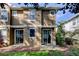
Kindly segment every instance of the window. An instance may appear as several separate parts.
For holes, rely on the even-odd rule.
[[[3,39],[3,40],[6,44],[7,40],[7,30],[6,29],[2,29],[1,31],[0,29],[0,38]]]
[[[1,14],[0,19],[4,20],[8,20],[8,13],[6,9],[1,9]]]
[[[35,37],[35,29],[31,28],[30,31],[30,37]]]
[[[76,21],[73,21],[73,25],[76,25]]]
[[[24,40],[23,35],[23,29],[16,29],[15,32],[15,36],[16,34],[15,39],[15,43],[23,43],[23,38]]]
[[[12,11],[12,15],[15,16],[17,16],[17,11]]]
[[[79,19],[77,19],[77,23],[79,24]]]
[[[56,10],[52,10],[49,12],[53,15],[56,14]]]
[[[63,28],[65,28],[65,25],[63,25]]]
[[[29,19],[31,20],[35,20],[35,16],[36,12],[34,8],[33,10],[30,11]]]

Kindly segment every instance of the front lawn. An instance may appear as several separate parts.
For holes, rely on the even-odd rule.
[[[79,56],[79,48],[72,48],[68,51],[63,52],[61,51],[56,50],[50,51],[39,51],[37,52],[38,51],[34,51],[22,52],[10,52],[4,53],[0,53],[0,56]]]
[[[48,56],[48,52],[35,52],[31,51],[33,52],[10,52],[4,53],[0,53],[0,56]]]

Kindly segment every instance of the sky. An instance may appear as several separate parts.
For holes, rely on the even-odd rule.
[[[75,15],[75,14],[72,13],[67,10],[66,11],[65,15],[64,13],[63,15],[63,11],[58,11],[56,14],[56,22],[58,25],[58,22],[65,21],[66,21],[71,17]],[[53,3],[50,3],[46,6],[49,7],[59,7],[61,8],[65,5],[61,4]],[[25,6],[23,3],[19,5],[16,3],[15,3],[10,4],[14,7],[20,7]],[[44,6],[44,4],[42,3],[38,4],[41,6]],[[31,6],[30,4],[29,6]]]
[[[75,14],[72,13],[67,10],[66,11],[65,15],[64,13],[63,15],[63,11],[58,11],[56,15],[56,23],[69,20],[71,17],[75,15]]]

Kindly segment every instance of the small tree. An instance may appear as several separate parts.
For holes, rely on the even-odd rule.
[[[65,33],[63,29],[61,23],[58,27],[58,29],[56,35],[56,44],[62,46],[64,46],[64,39]]]

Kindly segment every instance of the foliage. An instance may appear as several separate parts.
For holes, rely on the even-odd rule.
[[[64,7],[59,10],[63,10],[63,12],[64,14],[66,9],[67,10],[68,8],[69,12],[74,13],[79,13],[79,3],[63,3],[63,5],[66,5]]]
[[[72,56],[79,56],[79,48],[71,48],[69,52],[68,51],[67,55]]]
[[[4,3],[0,3],[0,7],[2,8],[6,8],[4,6]]]
[[[64,54],[65,53],[57,50],[53,51],[54,50],[47,52],[43,51],[37,52],[30,51],[32,52],[10,52],[4,53],[0,53],[0,56],[63,56]]]
[[[37,3],[29,3],[32,4],[34,8],[38,8],[39,6],[39,4]]]
[[[29,4],[33,6],[35,8],[36,8],[40,7],[39,3],[24,3],[24,5],[27,5],[27,8]],[[48,4],[49,3],[44,3],[44,6],[45,8]],[[20,3],[19,3],[17,4],[22,4]]]
[[[49,54],[51,56],[64,56],[64,52],[59,51],[57,50],[52,50],[54,51],[50,51]]]
[[[69,35],[68,36],[70,37],[65,38],[65,42],[70,45],[72,45],[75,41],[76,43],[79,37],[77,36],[79,33],[79,29],[75,29],[74,31],[70,33],[68,31]],[[67,36],[67,33],[66,34]]]
[[[36,52],[30,51],[32,52],[10,52],[4,53],[0,53],[0,56],[63,56],[65,54],[63,52],[55,50],[56,51],[52,51],[46,52],[44,51]]]
[[[24,5],[27,5],[27,8],[29,4],[32,5],[33,5],[34,9],[35,8],[41,7],[39,5],[39,3],[28,3],[24,3]],[[0,3],[1,8],[5,8],[4,5],[6,3]],[[44,3],[44,7],[46,7],[48,4],[49,3]],[[20,5],[22,3],[17,3]]]
[[[0,56],[79,56],[79,48],[72,48],[67,51],[63,52],[64,51],[52,50],[47,52],[45,51],[32,51],[20,52],[10,52],[4,53],[0,53]]]
[[[5,56],[48,56],[48,52],[43,51],[45,52],[35,52],[31,51],[33,52],[10,52],[4,53],[0,53],[0,56],[4,55]]]
[[[72,38],[65,38],[65,43],[69,45],[72,45],[73,43],[73,42]]]
[[[61,23],[58,27],[57,33],[56,36],[56,41],[57,45],[63,46],[64,44],[64,39],[65,31],[64,33]]]

